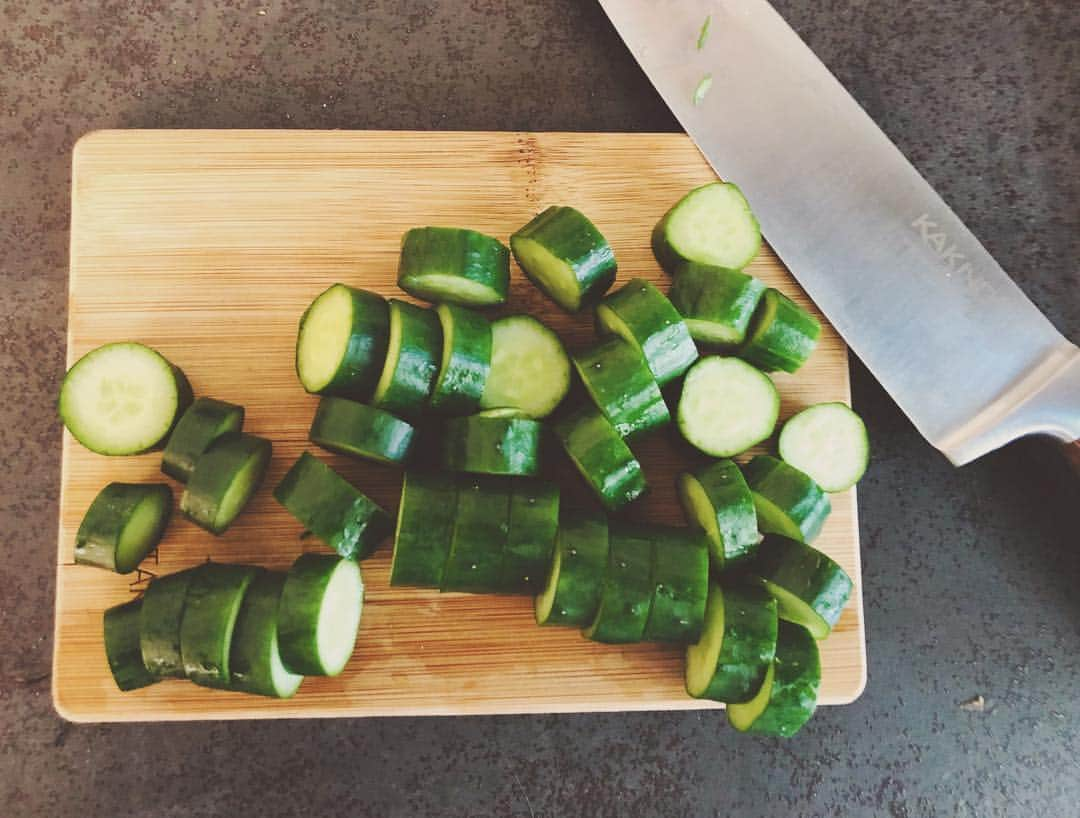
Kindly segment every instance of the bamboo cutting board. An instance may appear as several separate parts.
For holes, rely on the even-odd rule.
[[[716,177],[685,135],[512,133],[114,131],[94,133],[80,140],[74,153],[68,363],[102,343],[130,338],[153,346],[186,371],[196,392],[246,405],[246,429],[274,441],[273,465],[255,499],[225,536],[216,539],[176,514],[158,551],[137,575],[121,576],[73,563],[73,539],[83,512],[107,481],[162,481],[159,453],[115,459],[92,454],[64,434],[53,691],[60,715],[78,721],[686,709],[715,706],[685,697],[681,649],[657,645],[603,646],[585,641],[576,630],[534,626],[531,599],[388,587],[389,547],[363,565],[367,593],[360,636],[352,662],[339,678],[307,680],[294,700],[281,702],[169,681],[131,693],[119,693],[110,676],[102,648],[101,613],[145,587],[147,575],[172,572],[210,558],[286,569],[302,550],[320,548],[271,497],[272,488],[304,447],[316,400],[304,393],[293,372],[293,349],[298,318],[315,295],[337,280],[402,298],[394,283],[399,239],[408,227],[429,224],[469,226],[504,239],[547,204],[570,203],[588,214],[616,249],[620,280],[640,275],[668,286],[649,249],[649,231],[660,215],[687,190]],[[866,671],[855,490],[833,497],[833,512],[816,544],[840,563],[856,581],[855,595],[823,649],[823,703],[849,703],[861,693]],[[778,374],[783,419],[810,402],[850,399],[846,348],[826,323],[819,349],[797,377]],[[636,447],[654,491],[631,514],[657,521],[682,522],[672,482],[684,461],[661,432]],[[572,350],[593,338],[590,316],[567,317],[543,298],[514,267],[510,311],[532,312],[554,327]],[[318,453],[388,510],[396,509],[401,474],[391,468]],[[750,270],[805,305],[808,299],[767,247]],[[583,488],[568,477],[564,502],[583,496]]]

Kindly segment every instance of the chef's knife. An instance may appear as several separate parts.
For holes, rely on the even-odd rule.
[[[1051,325],[808,47],[765,0],[599,0],[609,18],[669,107],[719,175],[736,181],[747,196],[772,247],[847,342],[923,435],[958,466],[1025,434],[1047,434],[1067,442],[1074,465],[1080,464],[1080,351]],[[710,20],[701,50],[696,46],[705,18]],[[712,74],[707,94],[699,86],[706,73]]]

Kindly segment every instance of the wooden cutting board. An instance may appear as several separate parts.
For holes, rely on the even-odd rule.
[[[536,627],[529,597],[454,594],[388,587],[389,547],[363,565],[367,591],[361,633],[352,662],[338,678],[307,680],[295,698],[285,702],[204,689],[176,680],[127,694],[115,689],[102,648],[101,613],[143,589],[148,575],[171,572],[211,558],[286,569],[302,550],[320,548],[272,498],[271,489],[302,450],[317,400],[301,389],[292,366],[297,319],[315,295],[337,280],[402,298],[394,282],[400,235],[411,226],[435,224],[471,227],[504,239],[548,204],[572,204],[590,216],[616,249],[621,280],[640,275],[668,286],[649,249],[649,231],[660,215],[687,190],[716,177],[685,135],[540,133],[105,131],[81,139],[74,153],[68,363],[102,343],[130,338],[152,345],[185,370],[196,392],[246,405],[246,429],[274,440],[273,464],[255,499],[225,536],[216,539],[176,514],[146,574],[121,576],[73,563],[73,539],[82,515],[98,490],[108,481],[162,481],[159,453],[114,459],[90,453],[64,434],[53,690],[57,711],[74,721],[687,709],[715,706],[684,695],[681,649],[659,645],[603,646],[588,642],[574,629]],[[856,581],[855,595],[823,649],[823,703],[849,703],[862,692],[866,673],[855,490],[833,497],[833,512],[816,544],[840,563]],[[846,348],[827,323],[818,350],[798,376],[777,375],[785,418],[810,402],[850,400]],[[661,432],[637,447],[653,491],[632,513],[643,519],[682,523],[672,481],[684,461]],[[540,295],[514,267],[510,308],[535,314],[558,330],[571,350],[593,338],[591,316],[565,316]],[[389,511],[396,509],[401,474],[393,469],[318,452]],[[808,306],[807,297],[767,247],[752,264],[751,272]],[[569,479],[565,494],[583,497],[581,486]]]

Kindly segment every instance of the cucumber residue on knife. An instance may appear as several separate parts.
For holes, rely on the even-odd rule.
[[[695,106],[701,105],[712,86],[713,78],[711,73],[706,73],[699,82],[694,91],[692,99]]]
[[[711,14],[707,15],[702,24],[696,44],[697,51],[701,51],[704,48],[709,36],[712,16]]]

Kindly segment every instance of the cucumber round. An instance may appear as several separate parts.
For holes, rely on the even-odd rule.
[[[387,464],[402,464],[408,460],[413,450],[416,435],[414,426],[385,411],[353,401],[335,397],[325,397],[320,402],[309,431],[309,440],[327,450]]]
[[[535,418],[543,418],[552,412],[564,398],[570,387],[570,361],[558,336],[538,320],[528,315],[516,315],[497,320],[491,325],[492,337],[491,367],[480,402],[481,407],[487,409],[505,407],[516,408]]]
[[[773,433],[779,413],[780,400],[778,391],[770,378],[747,363],[736,358],[709,356],[699,360],[687,374],[677,408],[677,418],[679,429],[686,440],[704,453],[714,457],[732,457],[764,441]]]
[[[542,435],[543,427],[537,420],[519,416],[504,416],[505,410],[492,410],[475,415],[448,420],[445,426],[443,440],[443,466],[449,470],[474,473],[528,476],[537,474],[540,467]]]
[[[438,371],[442,341],[440,324],[434,312],[397,299],[389,299],[389,339],[385,362],[371,401],[372,405],[388,412],[411,416],[421,411],[429,400]]]
[[[248,434],[230,434],[220,438],[198,459],[181,498],[180,509],[193,522],[214,534],[221,534],[229,527],[251,499],[263,479],[271,457],[272,445],[268,439]]]
[[[451,542],[456,514],[458,489],[453,478],[448,474],[417,471],[408,471],[404,478],[399,505],[390,574],[390,586],[411,585],[437,588],[441,586]]]
[[[186,482],[190,477],[199,456],[219,438],[225,434],[241,432],[245,411],[242,406],[206,397],[199,397],[185,411],[170,434],[162,455],[162,472],[180,482]]]
[[[726,268],[684,261],[677,267],[669,296],[672,303],[683,317],[694,341],[713,348],[730,349],[738,346],[744,339],[756,308],[767,287],[763,282],[747,274]]]
[[[453,303],[478,307],[500,304],[506,301],[509,285],[509,250],[499,240],[472,230],[446,227],[421,227],[408,230],[403,237],[398,272],[398,285],[408,293],[428,301]]]
[[[364,588],[360,570],[356,562],[334,555],[306,553],[299,556],[288,572],[279,600],[277,630],[279,650],[284,667],[291,673],[334,677],[343,671],[353,653],[362,613]]]
[[[602,513],[587,511],[575,511],[563,514],[557,534],[554,555],[543,590],[535,599],[535,618],[539,625],[554,624],[572,626],[585,626],[593,620],[599,604],[609,553],[609,532],[607,519]]]
[[[651,239],[652,248],[659,263],[672,276],[681,262],[697,262],[740,271],[758,254],[761,244],[760,228],[744,196],[737,186],[729,182],[714,182],[699,187],[689,192],[666,213],[654,228]]]
[[[702,533],[693,530],[668,526],[639,526],[638,530],[652,541],[653,547],[651,574],[652,598],[650,610],[642,638],[647,641],[689,643],[698,639],[703,625],[709,584],[709,551]]]
[[[753,497],[742,473],[732,460],[722,459],[709,464],[692,473],[682,473],[677,480],[678,493],[686,517],[707,536],[712,561],[719,571],[751,556],[760,540]]]
[[[510,500],[508,537],[504,550],[501,571],[501,586],[505,592],[536,593],[542,586],[553,557],[559,522],[560,492],[556,484],[541,480],[517,480],[514,485]]]
[[[640,532],[622,526],[611,529],[608,560],[602,585],[599,605],[592,621],[583,632],[584,636],[594,641],[616,644],[641,642],[650,611],[654,588],[652,577],[653,540]]]
[[[572,356],[572,360],[586,390],[598,408],[622,437],[632,437],[664,425],[670,421],[670,413],[659,387],[639,349],[619,337],[613,337],[599,342],[591,347]]]
[[[236,620],[245,594],[252,581],[262,569],[244,565],[232,565],[212,562],[201,565],[191,578],[186,595],[180,627],[180,644],[185,676],[197,684],[208,687],[227,688],[230,680],[230,655]]]
[[[792,373],[798,370],[810,356],[817,344],[820,334],[820,324],[816,318],[777,290],[770,288],[763,295],[756,309],[745,339],[737,354],[763,371],[775,371],[780,370]]]
[[[122,691],[130,691],[151,685],[158,681],[158,677],[147,670],[143,663],[140,648],[140,633],[139,628],[142,600],[136,599],[107,609],[103,617],[103,628],[105,653],[110,670],[117,687]]]
[[[195,567],[155,578],[149,585],[142,599],[139,630],[140,634],[140,648],[144,665],[149,672],[160,677],[184,677],[185,673],[181,650],[180,629],[189,586],[199,568]]]
[[[254,694],[279,698],[289,698],[296,693],[304,677],[286,670],[280,655],[277,629],[279,602],[286,577],[282,572],[261,571],[251,583],[241,605],[234,629],[230,657],[230,689]]]
[[[586,407],[556,423],[553,428],[554,435],[573,464],[607,511],[616,511],[644,494],[647,487],[641,464],[610,422],[593,407]]]
[[[115,482],[107,485],[98,493],[85,515],[76,534],[74,559],[77,564],[91,565],[124,574],[131,572],[156,548],[161,539],[171,514],[172,492],[166,484],[131,484]]]
[[[443,343],[440,367],[430,399],[431,408],[447,414],[468,414],[478,409],[490,373],[492,352],[492,328],[488,319],[476,312],[460,306],[443,304],[435,308],[442,330]]]
[[[459,484],[457,505],[449,553],[442,579],[442,590],[478,593],[497,592],[501,590],[503,553],[507,542],[509,522],[511,483],[502,478],[474,476]]]
[[[810,476],[824,491],[832,493],[843,491],[855,485],[865,472],[869,459],[869,443],[865,425],[860,417],[843,403],[821,403],[806,408],[789,419],[782,428],[778,442],[779,454],[783,460]]]
[[[752,492],[760,531],[764,533],[774,533],[803,542],[810,542],[818,535],[831,510],[829,498],[810,477],[792,466],[771,456],[761,455],[752,459],[743,469],[748,484]]]

